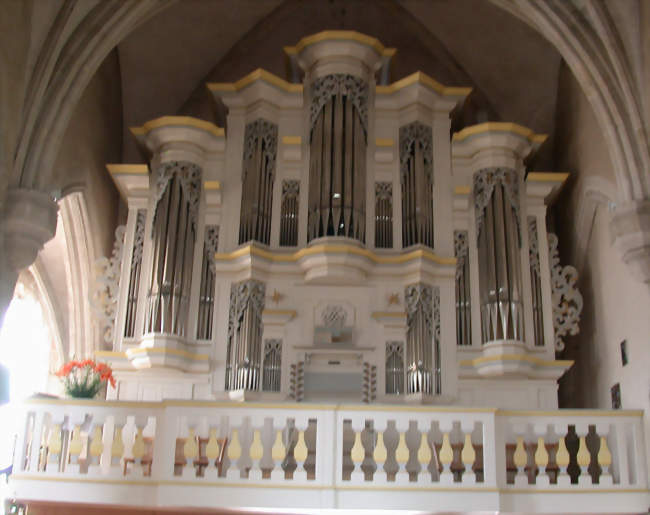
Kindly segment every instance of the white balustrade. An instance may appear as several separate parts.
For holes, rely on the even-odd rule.
[[[642,419],[639,412],[566,411],[544,412],[416,406],[342,406],[282,404],[267,407],[262,404],[170,401],[155,403],[39,400],[25,403],[25,434],[19,435],[14,470],[15,478],[26,480],[41,478],[93,479],[94,484],[114,484],[116,479],[130,479],[146,484],[264,485],[311,487],[323,492],[323,498],[334,499],[336,490],[373,488],[383,490],[405,491],[428,490],[511,493],[607,491],[647,491]]]

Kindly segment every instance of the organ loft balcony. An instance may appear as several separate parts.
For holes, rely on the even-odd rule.
[[[103,401],[35,400],[24,406],[25,430],[18,443],[13,480],[19,497],[113,504],[127,498],[146,506],[428,509],[432,502],[445,509],[564,512],[568,503],[581,509],[646,510],[649,498],[640,412],[558,410],[557,381],[574,362],[555,358],[567,334],[577,333],[582,303],[574,268],[560,264],[556,236],[547,231],[545,214],[569,174],[526,170],[526,164],[547,138],[515,123],[487,122],[452,133],[452,120],[471,90],[447,86],[420,72],[389,84],[386,71],[395,52],[376,39],[352,31],[329,31],[306,37],[284,50],[295,74],[291,82],[260,69],[235,82],[207,84],[214,101],[227,112],[226,128],[190,117],[164,116],[131,130],[149,161],[146,165],[112,164],[107,167],[128,207],[128,220],[117,236],[113,264],[117,276],[105,298],[116,306],[114,317],[106,322],[106,349],[95,354],[114,368],[117,383]]]

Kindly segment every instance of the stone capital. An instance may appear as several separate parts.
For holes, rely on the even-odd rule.
[[[618,205],[611,221],[611,230],[615,247],[619,250],[624,262],[629,266],[632,273],[636,278],[650,285],[650,200],[635,201],[622,205]]]
[[[2,220],[7,264],[17,273],[31,265],[46,242],[53,238],[56,232],[58,205],[49,194],[35,190],[17,188],[19,189],[10,189],[7,193]]]

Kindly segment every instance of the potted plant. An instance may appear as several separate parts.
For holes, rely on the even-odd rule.
[[[112,374],[112,369],[105,363],[96,363],[94,360],[88,359],[83,361],[71,361],[65,364],[56,374],[62,380],[65,392],[69,396],[75,398],[94,398],[106,383],[110,383],[113,388],[115,387],[115,380]]]

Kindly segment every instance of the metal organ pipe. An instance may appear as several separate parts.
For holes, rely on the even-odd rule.
[[[312,86],[310,149],[310,164],[308,240],[324,236],[345,236],[365,242],[365,190],[367,134],[367,104],[368,88],[364,81],[351,75],[333,74],[317,79]]]
[[[474,177],[474,193],[479,264],[479,277],[483,344],[491,341],[508,339],[523,340],[523,317],[520,254],[521,243],[519,213],[519,196],[518,177],[515,170],[502,168],[487,168],[476,173]]]
[[[269,245],[271,221],[273,188],[277,147],[277,125],[262,119],[259,119],[246,125],[244,142],[242,184],[242,195],[240,221],[239,244],[254,240]]]
[[[392,182],[375,182],[375,247],[380,248],[393,248],[393,226],[392,203]]]
[[[537,222],[535,216],[528,216],[529,243],[529,259],[530,265],[531,287],[533,315],[534,337],[536,346],[544,346],[543,306],[542,302],[541,279],[539,255],[538,235]]]
[[[196,237],[196,224],[201,186],[201,169],[192,163],[184,162],[168,162],[162,164],[157,170],[152,231],[153,244],[152,249],[153,257],[146,320],[145,332],[171,334],[179,336],[186,336],[194,248]]]
[[[458,345],[471,345],[471,301],[470,282],[469,261],[467,235],[467,231],[454,231],[455,249],[455,255],[457,259],[455,278],[456,318],[456,332]]]
[[[146,214],[146,210],[140,208],[137,212],[133,244],[133,250],[131,264],[127,301],[124,335],[127,339],[134,337],[138,302],[138,294],[140,282],[144,237],[144,233]]]
[[[296,180],[284,180],[282,184],[281,218],[280,233],[280,246],[296,246],[298,243],[298,215],[300,183]]]

